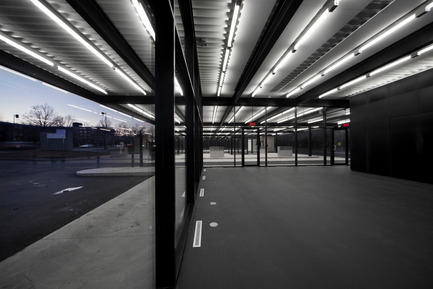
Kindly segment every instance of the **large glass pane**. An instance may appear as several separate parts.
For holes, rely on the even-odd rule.
[[[105,266],[123,266],[121,261],[133,262],[144,277],[143,288],[152,288],[154,280],[154,173],[154,127],[151,123],[132,117],[121,107],[116,105],[104,106],[70,93],[63,92],[44,85],[40,81],[27,79],[0,69],[0,168],[0,177],[2,185],[0,189],[0,245],[0,262],[9,257],[8,264],[16,264],[25,259],[26,270],[32,271],[38,262],[58,262],[55,266],[61,270],[65,264],[73,264],[72,260],[84,260],[97,266],[102,259]],[[43,255],[46,260],[39,260],[41,255],[33,250],[43,243],[50,248]],[[127,256],[138,256],[135,261]],[[45,237],[53,232],[52,238]],[[128,278],[128,271],[124,277]]]

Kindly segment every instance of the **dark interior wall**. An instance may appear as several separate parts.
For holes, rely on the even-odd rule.
[[[351,112],[351,166],[352,170],[424,182],[433,183],[433,69],[356,96],[350,100]]]

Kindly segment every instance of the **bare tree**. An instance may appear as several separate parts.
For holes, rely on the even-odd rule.
[[[64,126],[64,121],[63,117],[56,115],[53,107],[46,103],[43,105],[33,105],[28,113],[24,114],[23,118],[27,121],[28,124],[32,125],[45,127],[54,126]]]
[[[64,118],[64,125],[68,127],[72,127],[74,122],[75,122],[75,117],[71,115],[66,115]]]

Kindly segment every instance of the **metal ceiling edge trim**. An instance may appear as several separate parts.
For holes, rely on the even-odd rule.
[[[295,99],[297,104],[300,105],[324,93],[349,81],[363,75],[396,59],[405,55],[407,55],[428,44],[433,42],[433,36],[427,37],[425,35],[433,35],[433,23],[429,23],[420,29],[387,47],[359,63],[351,67],[328,80]]]
[[[66,0],[69,5],[97,32],[136,73],[154,90],[155,79],[150,71],[115,26],[95,0],[79,1],[81,0]]]

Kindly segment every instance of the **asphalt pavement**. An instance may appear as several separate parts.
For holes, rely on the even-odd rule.
[[[151,169],[147,169],[146,173],[117,176],[112,174],[108,177],[95,175],[85,178],[77,175],[77,171],[95,169],[96,163],[94,159],[75,160],[0,160],[0,261],[9,257],[97,207],[114,198],[147,179],[154,174]],[[128,163],[121,162],[115,165],[127,167]],[[108,162],[104,164],[105,166],[109,166]]]

